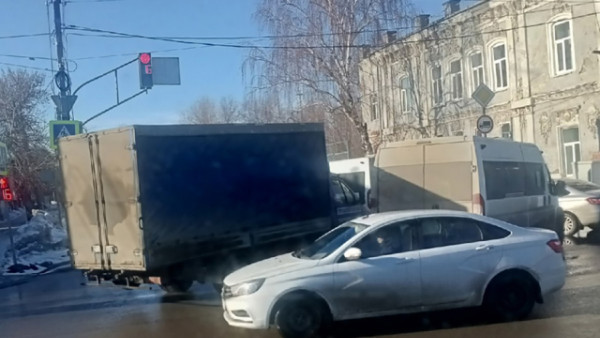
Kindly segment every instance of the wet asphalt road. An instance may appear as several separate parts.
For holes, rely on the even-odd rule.
[[[73,271],[38,276],[29,283],[0,290],[0,337],[128,337],[279,337],[275,331],[255,331],[230,328],[224,322],[218,296],[212,289],[201,285],[195,285],[192,294],[188,296],[165,296],[161,290],[147,286],[137,290],[127,290],[110,286],[92,286],[82,285],[83,279],[80,273]],[[391,336],[404,337],[600,337],[600,245],[581,238],[577,243],[567,247],[567,257],[569,265],[569,276],[567,284],[563,290],[547,299],[545,304],[536,307],[530,319],[522,322],[493,324],[476,309],[393,317],[337,323],[332,334],[337,337]]]

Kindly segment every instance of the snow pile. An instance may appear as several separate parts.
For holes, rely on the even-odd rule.
[[[13,266],[12,253],[10,249],[5,252],[4,263],[2,267],[3,274],[28,274],[41,272],[59,263],[67,262],[69,258],[67,250],[68,246],[66,229],[59,224],[56,212],[47,212],[36,210],[32,219],[26,224],[14,229],[14,238],[15,248],[17,252],[17,264]]]

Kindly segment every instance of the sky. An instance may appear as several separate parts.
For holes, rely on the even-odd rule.
[[[104,129],[133,124],[154,124],[177,123],[181,114],[197,100],[205,95],[215,99],[228,96],[242,100],[245,89],[242,73],[242,66],[249,50],[218,47],[199,47],[159,41],[119,38],[107,38],[75,35],[76,31],[67,30],[65,37],[66,55],[74,89],[84,82],[94,77],[135,58],[139,52],[152,52],[152,56],[179,57],[181,74],[181,86],[155,86],[148,92],[112,110],[88,124],[88,130]],[[252,17],[259,0],[62,0],[67,3],[64,7],[64,24],[134,34],[153,36],[254,36],[263,34]],[[56,90],[52,83],[52,69],[56,70],[56,60],[53,64],[48,58],[56,56],[56,48],[46,35],[35,37],[0,39],[0,69],[15,68],[19,65],[31,70],[36,69],[45,74],[48,88]],[[45,0],[0,0],[0,37],[28,34],[49,33],[48,13],[53,30],[53,17],[52,4],[48,9]],[[111,74],[82,88],[79,92],[73,111],[76,120],[84,120],[116,103],[115,77]],[[121,100],[139,91],[138,70],[135,63],[120,69],[118,75],[119,93]],[[419,11],[437,16],[441,16],[443,0],[415,0]],[[48,120],[53,119],[54,113],[53,105],[49,103],[45,110]]]

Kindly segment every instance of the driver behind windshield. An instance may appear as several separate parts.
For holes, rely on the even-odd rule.
[[[373,257],[387,255],[402,251],[401,246],[400,235],[397,227],[386,227],[377,231],[373,234],[369,236],[371,238],[365,238],[367,246],[364,250],[361,248],[364,257]]]

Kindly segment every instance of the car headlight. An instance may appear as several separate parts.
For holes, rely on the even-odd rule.
[[[259,280],[255,280],[238,284],[231,286],[230,291],[231,289],[231,295],[234,297],[248,295],[252,294],[259,290],[260,288],[263,284],[265,280],[266,279],[257,279]]]

